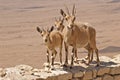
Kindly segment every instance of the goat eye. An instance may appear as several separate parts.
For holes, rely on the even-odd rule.
[[[59,24],[62,25],[62,23]]]

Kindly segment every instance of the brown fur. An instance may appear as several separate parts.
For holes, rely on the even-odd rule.
[[[63,10],[61,8],[60,14],[61,12],[61,14],[68,24],[65,27],[62,32],[64,37],[65,45],[66,55],[66,59],[65,63],[68,64],[68,57],[67,59],[68,55],[68,46],[72,46],[73,48],[71,56],[72,60],[71,61],[71,65],[73,65],[73,59],[75,58],[73,58],[75,54],[75,57],[77,57],[77,48],[81,48],[83,47],[87,49],[88,51],[88,63],[92,61],[93,57],[93,51],[94,51],[96,52],[98,65],[99,65],[99,61],[98,50],[96,46],[96,33],[95,29],[86,24],[82,23],[83,24],[79,23],[75,23],[75,19],[76,19],[75,15],[74,15],[65,14]],[[74,11],[72,11],[73,13],[74,14]],[[90,59],[91,57],[91,61]]]
[[[60,58],[60,62],[62,65],[62,48],[63,38],[61,34],[59,34],[61,33],[52,29],[51,30],[51,31],[48,31],[42,30],[38,27],[37,26],[37,31],[40,32],[41,35],[44,41],[47,48],[47,62],[49,63],[50,62],[49,59],[49,53],[51,50],[52,54],[52,58],[51,56],[52,60],[52,63],[50,64],[54,65],[54,60],[56,56],[57,52],[55,49],[58,48],[60,49],[60,54],[59,52]],[[53,30],[54,31],[52,31],[52,30]]]

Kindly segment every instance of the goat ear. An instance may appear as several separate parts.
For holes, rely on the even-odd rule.
[[[54,30],[54,26],[53,25],[49,31],[50,32]]]
[[[64,18],[62,18],[61,22],[63,23],[64,22]]]
[[[38,32],[42,33],[42,30],[38,27],[36,28]]]
[[[63,17],[67,16],[66,15],[65,12],[61,9],[60,8],[60,12]]]
[[[72,22],[74,23],[76,19],[76,17],[73,17],[73,21]]]

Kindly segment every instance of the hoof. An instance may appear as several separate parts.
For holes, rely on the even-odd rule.
[[[68,67],[68,65],[67,64],[63,64],[63,67]]]
[[[50,64],[48,63],[44,63],[43,66],[46,67],[50,67]]]
[[[63,66],[64,67],[68,67],[69,66],[68,63],[64,63]]]
[[[70,69],[74,68],[72,67],[74,66],[70,66]]]
[[[76,62],[78,59],[79,58],[74,58],[74,62]]]
[[[71,69],[74,67],[70,66],[70,70]]]
[[[63,65],[61,62],[60,64],[61,68]]]
[[[98,67],[100,66],[100,63],[99,63],[95,66]]]
[[[55,70],[55,67],[53,66],[51,66],[51,70]]]
[[[85,59],[88,60],[88,56],[86,56]]]
[[[89,62],[85,64],[89,66],[91,64]]]
[[[74,63],[79,64],[79,61],[78,60],[74,60]]]

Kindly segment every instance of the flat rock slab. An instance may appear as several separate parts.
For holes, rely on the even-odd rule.
[[[58,62],[56,62],[55,66],[54,64],[54,68],[53,70],[48,67],[44,66],[46,67],[43,69],[39,69],[32,67],[28,65],[16,65],[15,67],[7,68],[3,69],[5,68],[0,68],[0,80],[94,80],[92,79],[97,80],[116,80],[120,79],[120,64],[116,62],[112,59],[108,57],[104,56],[102,56],[100,57],[101,63],[100,61],[101,65],[100,66],[96,66],[96,61],[93,61],[90,65],[84,64],[86,63],[81,63],[85,59],[79,59],[77,64],[76,62],[72,68],[68,65],[67,67],[60,66]],[[113,59],[119,58],[119,56],[118,56]],[[119,59],[118,59],[115,61],[119,61]]]

